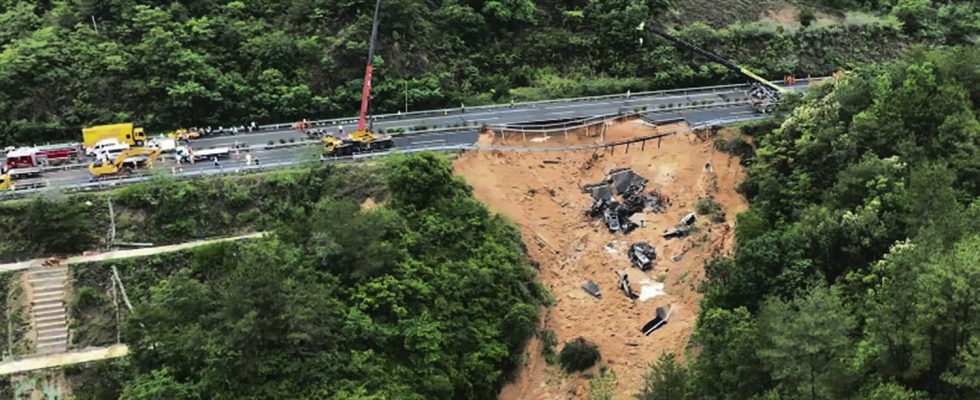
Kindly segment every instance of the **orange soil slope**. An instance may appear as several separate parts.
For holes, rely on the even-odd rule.
[[[455,161],[455,169],[474,189],[475,197],[518,224],[532,257],[540,263],[539,278],[555,297],[556,305],[542,311],[542,330],[551,329],[557,334],[559,345],[581,336],[598,344],[603,358],[601,364],[609,366],[617,375],[616,398],[628,398],[640,388],[644,371],[664,351],[682,352],[694,327],[700,295],[694,290],[704,277],[703,263],[714,254],[731,251],[733,237],[725,224],[711,224],[704,216],[697,221],[698,231],[685,238],[666,241],[661,232],[677,223],[682,216],[693,211],[698,198],[711,195],[725,210],[728,224],[733,224],[734,215],[747,208],[747,203],[734,189],[744,176],[737,159],[713,149],[713,144],[688,133],[664,138],[658,150],[656,141],[647,143],[645,151],[634,145],[627,155],[622,147],[597,153],[601,157],[593,158],[593,151],[533,153],[468,152]],[[672,204],[664,214],[642,213],[646,225],[626,236],[609,233],[601,222],[590,220],[584,213],[593,201],[579,189],[583,185],[601,181],[609,170],[627,166],[648,179],[647,191],[657,189],[671,197]],[[536,339],[527,347],[527,361],[514,382],[503,388],[500,399],[550,399],[581,398],[587,393],[587,378],[582,374],[563,374],[556,365],[548,365],[540,355],[540,342]],[[633,304],[617,287],[616,270],[629,269],[634,290],[638,290],[643,279],[663,282],[665,295]],[[630,267],[626,252],[630,243],[638,241],[649,241],[658,251],[658,265],[646,273]],[[604,137],[606,142],[676,130],[677,126],[654,128],[636,120],[611,126]],[[669,325],[646,337],[639,328],[653,317],[656,306],[674,305]],[[598,283],[603,293],[602,299],[593,298],[580,288],[588,278]],[[578,137],[571,140],[578,144],[599,139]],[[561,136],[548,139],[549,147],[561,143]],[[484,144],[495,140],[487,133],[480,140]],[[683,255],[679,262],[672,261],[671,256]]]

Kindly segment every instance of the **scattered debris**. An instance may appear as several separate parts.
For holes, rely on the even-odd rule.
[[[606,225],[610,232],[616,232],[622,229],[619,218],[619,213],[620,207],[619,203],[615,202],[611,202],[603,211],[603,218]]]
[[[668,305],[666,309],[663,307],[657,307],[656,310],[655,317],[641,328],[644,335],[649,336],[653,332],[667,324],[669,318],[672,311],[672,305]]]
[[[684,237],[690,232],[690,228],[684,225],[680,225],[674,228],[666,230],[662,237],[667,239]]]
[[[697,220],[696,214],[692,212],[684,216],[677,225],[673,228],[665,230],[663,237],[667,239],[683,237],[689,234],[694,224]]]
[[[681,219],[680,223],[688,226],[693,225],[697,220],[696,214],[692,212],[688,214]]]
[[[652,269],[657,257],[655,249],[648,242],[639,242],[631,244],[628,254],[630,260],[633,266],[643,271],[646,271]]]
[[[657,191],[651,191],[648,196],[646,205],[652,212],[657,213],[665,213],[670,202],[669,196],[662,194]]]
[[[607,253],[612,254],[619,254],[621,249],[624,242],[618,241],[613,241],[608,243],[605,247]]]
[[[672,257],[672,260],[676,262],[680,262],[682,259],[683,258],[681,254],[679,254]]]
[[[597,298],[601,299],[602,295],[600,290],[597,284],[593,280],[588,280],[581,286],[585,291]]]
[[[638,300],[642,302],[657,297],[661,296],[666,294],[664,290],[665,283],[647,280],[640,283],[640,292]]]
[[[626,295],[631,301],[635,301],[639,297],[632,289],[629,280],[629,276],[626,270],[616,271],[618,279],[618,286]]]
[[[584,186],[582,191],[592,196],[595,200],[588,212],[589,217],[596,219],[602,218],[610,232],[619,232],[627,234],[639,227],[639,224],[630,219],[633,215],[649,208],[655,212],[664,212],[668,201],[667,197],[655,192],[648,195],[643,194],[648,180],[627,168],[612,170],[602,182]],[[620,197],[621,201],[615,199],[616,194]]]

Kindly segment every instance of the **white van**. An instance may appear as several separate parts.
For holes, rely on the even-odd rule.
[[[111,146],[104,147],[98,152],[96,154],[97,157],[106,157],[104,158],[110,161],[114,159],[124,151],[128,150],[130,147],[128,144],[122,143],[111,145]]]
[[[151,139],[148,145],[150,147],[157,148],[161,150],[161,152],[167,153],[176,151],[177,146],[175,139],[163,137]]]
[[[125,145],[127,149],[129,144],[123,144],[117,139],[105,139],[99,141],[91,147],[86,149],[86,155],[93,157],[101,153],[104,153],[107,148],[113,147],[117,147],[121,145]]]

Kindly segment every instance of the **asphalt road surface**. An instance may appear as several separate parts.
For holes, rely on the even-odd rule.
[[[606,97],[541,103],[528,103],[497,106],[493,109],[482,109],[463,112],[459,110],[428,113],[421,116],[399,116],[383,115],[374,125],[374,130],[402,128],[408,132],[394,137],[396,149],[434,148],[476,143],[480,126],[564,120],[639,111],[643,110],[649,120],[686,119],[691,125],[707,121],[728,121],[752,116],[755,112],[743,102],[747,99],[740,87],[715,88],[706,89],[689,89],[687,93],[660,95]],[[163,155],[149,174],[195,175],[215,173],[245,167],[248,154],[261,165],[291,164],[320,161],[322,151],[317,141],[311,141],[302,133],[282,124],[277,130],[275,126],[255,132],[199,138],[190,143],[197,150],[228,146],[242,149],[216,164],[211,160],[177,166],[171,156]],[[47,187],[70,189],[86,185],[93,180],[86,168],[71,168],[62,170],[48,170],[42,177]],[[349,132],[356,127],[347,119],[321,122],[316,126],[335,133],[342,122],[345,131]],[[787,88],[803,93],[807,87],[804,82]],[[692,105],[700,109],[670,110],[677,107],[691,107]],[[118,184],[124,184],[128,180],[120,180]]]

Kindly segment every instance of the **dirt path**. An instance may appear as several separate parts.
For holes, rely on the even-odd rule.
[[[518,225],[533,258],[540,263],[539,279],[551,290],[557,304],[543,311],[542,328],[556,331],[559,346],[581,335],[600,347],[604,363],[617,374],[616,399],[627,399],[639,389],[644,371],[664,350],[682,353],[694,326],[700,295],[694,290],[704,277],[703,263],[714,254],[727,252],[732,247],[731,232],[724,224],[714,224],[701,217],[697,232],[685,238],[667,241],[661,237],[663,230],[676,224],[683,215],[693,211],[698,198],[711,194],[726,212],[728,225],[733,225],[734,215],[748,207],[746,201],[734,191],[744,174],[738,160],[714,150],[712,141],[702,141],[690,133],[664,138],[660,144],[648,143],[644,152],[633,146],[627,155],[622,147],[593,159],[593,151],[561,153],[507,153],[478,151],[466,153],[455,162],[455,169],[474,189],[475,196],[495,211],[504,214]],[[610,169],[628,167],[648,179],[647,191],[657,189],[671,197],[672,204],[664,214],[637,214],[646,225],[626,236],[609,233],[601,222],[588,219],[584,214],[593,201],[579,187],[601,181]],[[584,397],[588,386],[583,374],[565,374],[543,360],[537,339],[528,348],[527,361],[515,382],[503,388],[500,399],[559,399]],[[663,284],[664,295],[634,304],[616,289],[616,270],[628,269],[634,289]],[[626,252],[631,242],[648,241],[658,252],[658,266],[646,273],[630,267]],[[604,138],[608,142],[658,133],[638,120],[611,127]],[[646,337],[639,328],[652,318],[656,307],[672,304],[675,308],[669,325]],[[603,292],[602,299],[593,298],[580,288],[587,279],[595,281]],[[574,144],[598,140],[594,138],[574,138]],[[488,135],[480,139],[482,144],[495,141]],[[675,130],[679,126],[664,126],[659,131]],[[552,146],[563,138],[553,137],[548,140]],[[670,259],[679,255],[680,261]]]
[[[76,256],[59,261],[59,265],[67,265],[81,263],[94,262],[145,256],[178,251],[194,247],[228,241],[235,241],[245,239],[261,237],[266,233],[263,232],[224,238],[201,240],[171,245],[128,250],[121,250],[91,255]],[[16,263],[0,264],[0,271],[14,271],[25,270],[33,266],[38,266],[43,264],[47,260],[43,259],[36,259]]]
[[[97,348],[91,348],[63,353],[31,357],[18,360],[0,363],[0,375],[6,375],[47,368],[56,367],[93,361],[126,356],[129,352],[128,346],[119,344],[107,347]]]

